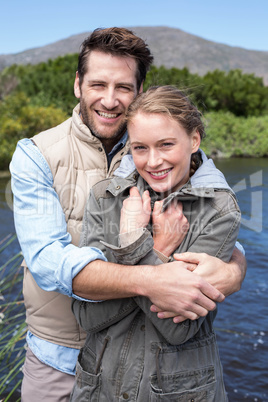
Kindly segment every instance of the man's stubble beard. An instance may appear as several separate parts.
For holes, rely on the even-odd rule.
[[[106,148],[111,146],[113,147],[122,137],[126,131],[127,127],[126,119],[122,122],[115,132],[111,134],[112,133],[106,134],[104,131],[103,133],[99,132],[95,126],[94,121],[94,119],[89,115],[87,107],[85,103],[81,97],[80,102],[80,110],[82,118],[83,123],[88,127],[92,134],[100,140]]]

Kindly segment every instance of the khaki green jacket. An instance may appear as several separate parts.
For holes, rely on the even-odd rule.
[[[144,297],[131,298],[94,303],[74,301],[73,310],[78,322],[88,333],[85,345],[81,352],[77,366],[76,382],[71,400],[83,402],[88,400],[105,402],[110,401],[193,401],[222,402],[227,400],[224,386],[221,366],[213,326],[216,311],[211,312],[206,316],[194,321],[187,320],[180,324],[174,324],[172,319],[161,320],[150,311],[151,301]],[[226,186],[219,188],[192,187],[190,181],[178,191],[169,195],[165,202],[166,206],[175,198],[183,203],[183,211],[190,224],[190,228],[185,238],[176,251],[180,253],[186,251],[205,252],[228,262],[232,254],[240,225],[240,212],[234,193]],[[129,193],[129,188],[135,185],[139,187],[141,194],[148,186],[135,172],[126,178],[116,177],[102,182],[93,187],[85,212],[81,246],[92,246],[100,248],[106,255],[108,260],[125,264],[160,264],[161,262],[153,250],[153,240],[149,226],[137,241],[123,248],[118,246],[119,221],[122,203]],[[150,189],[153,204],[158,196]],[[216,169],[211,174],[217,175]]]

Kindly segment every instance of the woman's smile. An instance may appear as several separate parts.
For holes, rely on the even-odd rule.
[[[161,179],[166,178],[168,174],[173,168],[169,168],[167,169],[161,170],[153,172],[154,171],[148,171],[148,175],[149,173],[153,179],[154,178],[157,180]]]

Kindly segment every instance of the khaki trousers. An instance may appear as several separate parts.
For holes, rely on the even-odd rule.
[[[28,347],[26,354],[26,357],[23,369],[24,374],[21,391],[21,402],[69,402],[71,392],[74,384],[75,376],[64,373],[53,368],[41,362],[32,352]]]

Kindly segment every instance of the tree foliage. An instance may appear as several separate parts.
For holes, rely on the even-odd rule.
[[[148,74],[146,81],[145,89],[152,85],[175,85],[184,90],[188,93],[193,101],[203,112],[218,111],[228,111],[237,116],[260,116],[268,113],[268,87],[264,86],[262,79],[251,74],[243,74],[241,70],[232,70],[227,72],[216,70],[208,73],[202,77],[195,74],[191,74],[187,68],[180,70],[175,68],[167,69],[162,66],[159,68],[153,67]]]
[[[31,104],[35,106],[53,106],[61,109],[67,113],[70,114],[77,101],[74,95],[73,87],[75,75],[77,67],[77,54],[72,54],[61,57],[34,65],[14,65],[4,70],[0,76],[0,99],[3,99],[3,95],[14,94],[22,92],[29,98]],[[10,82],[11,91],[8,94],[5,88],[8,82]],[[14,80],[18,83],[15,88],[11,84]]]
[[[261,117],[252,116],[247,118],[243,117],[238,117],[229,112],[221,112],[211,112],[206,114],[205,117],[206,132],[207,134],[201,145],[202,148],[207,155],[218,157],[239,157],[243,156],[247,157],[251,156],[258,157],[268,157],[268,115]]]
[[[264,137],[267,133],[265,126],[267,122],[266,118],[268,111],[268,87],[265,87],[261,78],[256,77],[252,74],[243,74],[240,69],[227,72],[217,70],[208,73],[202,77],[197,74],[192,74],[186,67],[182,69],[159,67],[152,66],[147,76],[144,87],[145,91],[151,85],[174,85],[184,90],[203,113],[208,116],[209,125],[207,130],[217,136],[212,140],[209,150],[222,148],[219,139],[224,140],[227,153],[242,154],[268,155]],[[30,137],[39,132],[58,124],[71,115],[73,107],[78,103],[73,92],[74,79],[77,66],[77,54],[72,54],[35,65],[13,65],[0,72],[0,169],[6,169],[18,140],[25,137]],[[241,142],[234,139],[241,136]],[[254,120],[253,116],[260,119]]]
[[[0,102],[0,141],[1,145],[0,154],[0,170],[7,169],[17,142],[23,138],[29,138],[36,134],[60,123],[68,117],[65,112],[52,106],[45,107],[39,106],[31,105],[30,101],[23,92],[21,92],[6,97],[4,102]]]

